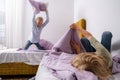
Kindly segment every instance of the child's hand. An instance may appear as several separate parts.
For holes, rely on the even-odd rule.
[[[46,3],[45,5],[46,9],[45,7],[45,12],[48,12],[48,8],[47,10],[48,6],[48,3]]]
[[[41,11],[37,8],[34,8],[33,6],[33,13],[35,14],[39,14],[40,12]]]
[[[36,14],[38,13],[36,9],[37,8],[33,8],[33,13]]]
[[[70,28],[73,29],[78,29],[79,27],[74,23],[70,25]]]
[[[75,50],[78,55],[80,52],[80,44],[78,44],[73,40],[71,39],[70,43],[73,50]]]
[[[46,8],[45,12],[48,13],[48,10]]]
[[[47,6],[45,12],[48,13],[48,11]]]

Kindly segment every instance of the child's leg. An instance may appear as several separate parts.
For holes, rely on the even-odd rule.
[[[33,44],[28,40],[24,48],[24,50],[27,50],[29,47],[30,46]]]
[[[111,49],[111,43],[112,37],[112,33],[108,31],[105,31],[104,33],[103,31],[101,43],[109,52]],[[90,43],[88,39],[84,37],[85,38],[81,38],[81,42],[84,47],[85,48],[87,52],[94,52],[95,50]]]
[[[46,50],[38,43],[34,43],[37,47],[37,48],[41,50]]]
[[[112,33],[108,31],[105,31],[104,33],[103,31],[101,43],[110,53],[111,49],[111,43],[112,37]]]
[[[82,39],[81,37],[81,42],[84,47],[87,53],[88,52],[95,52],[95,50],[92,46],[87,38],[83,37]]]

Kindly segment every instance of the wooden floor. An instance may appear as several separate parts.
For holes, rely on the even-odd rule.
[[[27,78],[15,78],[13,79],[0,79],[3,80],[30,80]]]
[[[33,75],[29,75],[25,76],[21,75],[20,76],[16,75],[18,76],[0,76],[1,79],[0,80],[34,80],[33,76],[34,77]]]

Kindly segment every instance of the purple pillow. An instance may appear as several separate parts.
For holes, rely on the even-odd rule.
[[[35,8],[37,13],[39,13],[41,11],[45,11],[47,7],[45,3],[41,2],[38,2],[33,0],[29,0],[30,4]]]
[[[42,39],[41,38],[39,44],[46,50],[51,50],[54,44],[49,41]]]

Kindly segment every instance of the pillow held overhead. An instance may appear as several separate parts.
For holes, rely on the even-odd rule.
[[[40,11],[45,11],[47,7],[47,4],[42,2],[38,2],[33,0],[29,0],[29,1],[31,5],[31,6],[35,8],[38,14]]]

